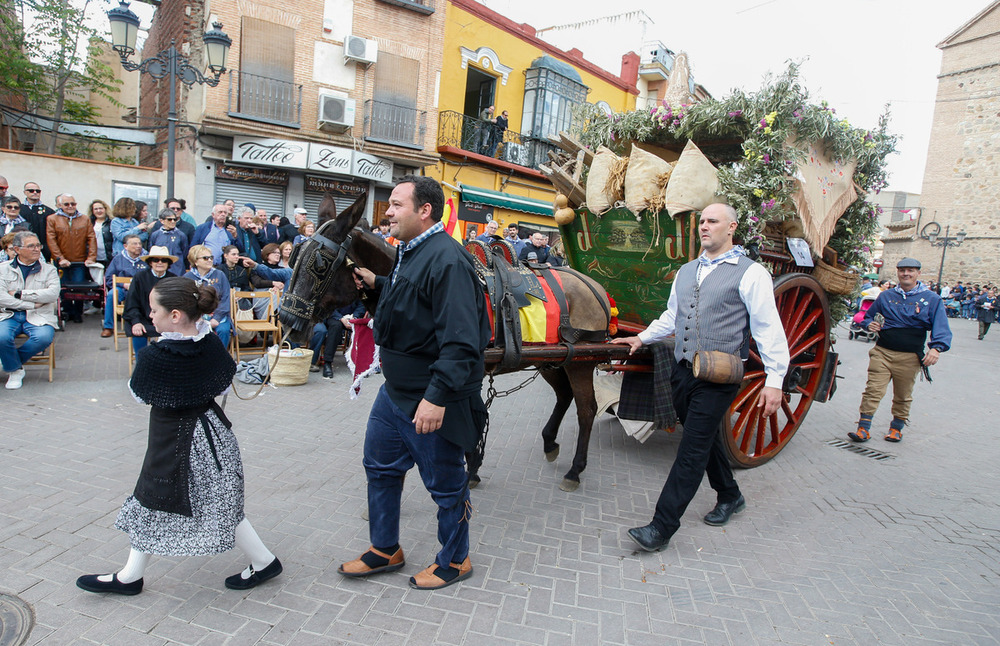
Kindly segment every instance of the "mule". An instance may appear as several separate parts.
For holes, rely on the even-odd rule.
[[[353,266],[365,267],[378,275],[389,275],[394,262],[395,249],[379,236],[357,226],[365,210],[365,196],[337,215],[332,197],[326,195],[319,209],[319,226],[313,236],[296,247],[290,260],[294,273],[286,286],[280,310],[282,324],[292,331],[290,339],[302,343],[307,342],[311,325],[327,317],[334,309],[354,302],[359,296],[353,277]],[[580,483],[580,473],[586,469],[589,443],[597,408],[593,384],[594,369],[599,359],[568,362],[555,368],[552,364],[524,359],[513,370],[537,368],[556,394],[556,403],[542,431],[543,448],[547,461],[555,461],[559,454],[558,431],[570,403],[575,401],[579,428],[576,450],[571,467],[559,487],[566,492],[576,490]],[[582,330],[607,330],[609,305],[604,288],[584,274],[567,269],[560,272],[571,326]],[[470,463],[470,476],[476,481],[477,466]],[[487,371],[499,375],[497,366],[487,364]]]

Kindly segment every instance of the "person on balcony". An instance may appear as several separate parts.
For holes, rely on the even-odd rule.
[[[499,145],[503,140],[504,134],[508,127],[509,121],[507,110],[503,110],[500,116],[496,117],[494,124],[491,129],[491,135],[489,149],[486,156],[495,157]]]

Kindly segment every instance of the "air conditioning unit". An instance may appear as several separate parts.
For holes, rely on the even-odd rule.
[[[345,59],[359,62],[367,64],[375,63],[377,59],[378,48],[377,41],[365,39],[354,35],[348,35],[345,40],[344,45]]]
[[[343,132],[353,127],[355,123],[356,104],[354,99],[327,95],[320,95],[318,125],[320,129],[336,132]]]

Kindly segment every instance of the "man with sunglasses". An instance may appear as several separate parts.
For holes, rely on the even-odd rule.
[[[9,374],[6,388],[12,390],[21,388],[25,374],[23,363],[46,348],[51,344],[58,321],[54,304],[59,297],[60,287],[57,270],[51,265],[41,261],[41,245],[37,236],[31,231],[22,231],[15,234],[13,244],[16,257],[0,265],[0,362],[4,371]],[[15,337],[22,333],[28,336],[28,340],[18,348],[15,344]]]
[[[160,211],[158,215],[160,227],[153,230],[150,236],[149,243],[151,247],[156,246],[166,247],[170,253],[179,259],[170,266],[170,273],[179,276],[184,273],[184,264],[181,259],[185,257],[189,246],[189,237],[179,229],[180,218],[177,212],[168,208]]]
[[[51,255],[52,263],[63,270],[62,279],[64,285],[84,283],[87,277],[85,264],[95,264],[97,255],[97,245],[95,232],[87,217],[78,211],[76,197],[67,193],[57,197],[58,210],[47,218],[46,230],[47,242]],[[76,323],[82,323],[83,301],[64,298],[63,311],[66,318]]]
[[[38,184],[34,182],[27,182],[23,188],[25,199],[21,206],[20,216],[27,221],[30,228],[39,238],[40,242],[43,246],[42,253],[47,262],[51,257],[47,244],[46,227],[46,221],[49,216],[55,213],[55,209],[41,202],[41,190]]]

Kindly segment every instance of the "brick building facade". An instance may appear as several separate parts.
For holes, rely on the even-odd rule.
[[[225,72],[218,86],[177,84],[178,115],[175,192],[189,201],[189,211],[202,220],[214,203],[229,198],[289,216],[295,206],[304,206],[312,219],[324,192],[334,193],[339,208],[366,193],[369,217],[378,201],[387,199],[393,178],[436,162],[436,97],[440,74],[444,21],[444,0],[302,0],[292,3],[270,0],[189,0],[159,4],[144,47],[143,58],[154,56],[175,40],[180,51],[198,69],[205,70],[206,56],[201,37],[217,20],[233,41]],[[164,126],[170,98],[167,82],[142,76],[140,124],[147,127]],[[145,162],[158,166],[165,155],[165,145],[147,152]]]

